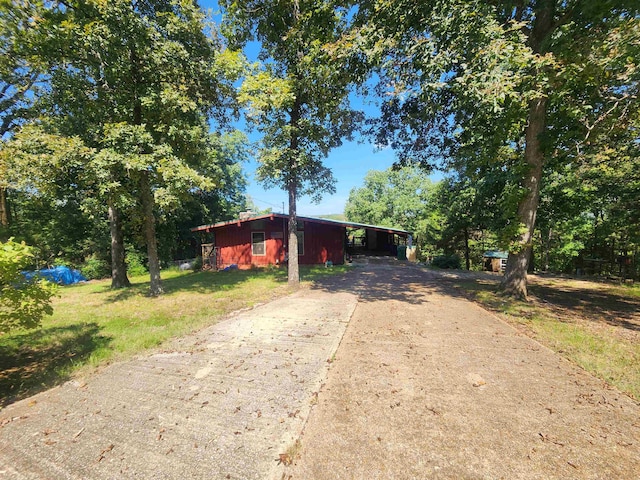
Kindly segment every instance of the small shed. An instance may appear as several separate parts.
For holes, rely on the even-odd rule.
[[[240,268],[249,268],[255,266],[277,265],[285,262],[288,258],[287,245],[289,216],[283,214],[271,213],[195,227],[190,231],[208,234],[207,253],[207,258],[203,258],[203,263],[208,263],[218,269],[236,265]],[[303,265],[322,264],[329,262],[342,265],[350,248],[348,230],[364,230],[370,241],[368,248],[391,255],[395,254],[393,247],[400,237],[405,242],[409,232],[398,229],[327,219],[297,216],[298,256],[299,263]]]
[[[503,272],[506,268],[507,261],[508,257],[508,252],[502,251],[492,250],[484,252],[483,257],[483,266],[485,271],[499,272]]]

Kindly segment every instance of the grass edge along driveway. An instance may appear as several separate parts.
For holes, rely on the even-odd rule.
[[[477,278],[462,278],[451,281],[453,286],[464,291],[470,299],[496,314],[521,331],[637,401],[640,401],[640,312],[640,285],[629,286],[609,284],[588,279],[579,281],[572,278],[532,276],[531,299],[527,302],[503,296],[497,290],[498,276],[482,275]]]
[[[13,402],[66,381],[74,375],[116,361],[124,360],[135,355],[160,346],[165,342],[214,324],[231,312],[272,300],[289,292],[285,268],[246,269],[224,272],[182,272],[174,270],[163,271],[163,286],[166,293],[158,298],[148,297],[148,276],[132,277],[132,288],[112,290],[108,279],[60,288],[58,297],[53,301],[54,315],[44,318],[40,328],[16,331],[0,336],[0,409]],[[304,286],[320,276],[345,272],[349,267],[339,266],[329,267],[301,267],[301,278]]]

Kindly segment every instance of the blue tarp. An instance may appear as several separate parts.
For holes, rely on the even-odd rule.
[[[29,280],[36,276],[44,278],[58,284],[69,285],[88,280],[78,271],[65,266],[59,266],[51,269],[44,269],[37,271],[32,271],[22,272],[25,277]]]

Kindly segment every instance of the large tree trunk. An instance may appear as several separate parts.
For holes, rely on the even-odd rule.
[[[150,277],[150,296],[157,296],[163,293],[160,274],[160,266],[158,257],[156,233],[155,228],[154,203],[153,193],[151,189],[148,172],[141,172],[140,177],[140,197],[142,206],[144,235],[147,247],[148,261],[148,265]]]
[[[297,197],[298,193],[297,170],[297,157],[299,149],[297,129],[301,113],[301,92],[297,92],[295,100],[290,113],[289,123],[292,133],[289,148],[290,159],[289,172],[290,178],[287,185],[289,199],[288,242],[288,284],[293,287],[298,286],[300,281],[298,255],[297,222]],[[300,17],[300,10],[298,0],[294,0],[293,5],[293,17],[297,23]],[[295,72],[299,80],[303,77],[300,72]],[[297,53],[298,58],[302,58],[302,53],[299,49]]]
[[[151,189],[150,174],[147,170],[140,171],[139,184],[140,191],[139,198],[142,207],[143,223],[143,232],[147,248],[148,266],[150,277],[150,287],[149,296],[160,296],[163,292],[160,274],[160,266],[158,257],[154,210],[155,205],[153,193]],[[142,83],[140,76],[140,60],[134,47],[130,51],[131,73],[132,82],[135,87],[133,95],[133,125],[143,125],[143,113],[142,104],[138,95],[137,87]]]
[[[127,275],[127,269],[125,259],[125,252],[122,228],[122,223],[119,210],[114,205],[113,201],[110,197],[108,200],[108,211],[111,239],[111,259],[112,279],[111,288],[125,288],[131,285]]]
[[[540,94],[529,102],[528,123],[525,133],[525,148],[524,157],[527,168],[523,184],[526,193],[519,205],[517,215],[521,228],[521,233],[517,241],[517,248],[509,253],[505,274],[501,283],[501,288],[504,293],[512,296],[527,299],[527,271],[530,258],[537,211],[539,203],[540,184],[545,160],[540,138],[546,127],[546,110],[549,98],[544,94]],[[543,54],[544,43],[554,28],[554,0],[537,0],[535,8],[535,19],[529,39],[529,44],[535,54]],[[539,71],[538,75],[544,74]]]
[[[288,189],[289,201],[288,240],[288,250],[289,254],[288,265],[288,283],[290,286],[294,286],[298,285],[300,280],[299,273],[298,250],[297,225],[297,207],[296,203],[297,199],[297,186],[295,182],[291,182]]]
[[[539,200],[540,184],[544,162],[544,157],[539,136],[544,132],[547,97],[533,99],[530,105],[529,122],[526,132],[525,160],[529,168],[523,184],[526,193],[518,208],[518,218],[522,230],[517,242],[519,250],[509,252],[505,274],[501,283],[501,288],[506,294],[527,299],[527,272],[531,251],[537,211]]]
[[[5,227],[9,226],[9,216],[7,196],[7,191],[5,187],[0,187],[0,226]]]

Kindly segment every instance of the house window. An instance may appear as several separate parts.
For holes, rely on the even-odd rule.
[[[252,232],[252,255],[257,256],[262,256],[266,255],[265,242],[265,232]]]
[[[297,231],[296,233],[298,244],[298,256],[303,256],[304,254],[304,231]]]

